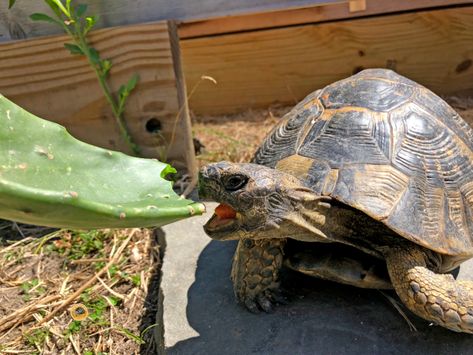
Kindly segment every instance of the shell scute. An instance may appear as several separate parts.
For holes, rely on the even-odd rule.
[[[398,75],[392,75],[385,70],[374,69],[362,71],[358,74],[346,79],[330,85],[323,90],[322,101],[325,108],[336,109],[349,106],[358,107],[365,107],[371,110],[381,112],[387,112],[407,102],[413,95],[415,91],[415,84],[411,81],[405,78],[400,79]],[[370,100],[365,99],[370,96]]]

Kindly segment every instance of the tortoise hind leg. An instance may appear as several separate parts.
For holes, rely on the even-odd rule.
[[[386,258],[389,274],[394,287],[402,302],[413,312],[419,316],[451,330],[459,332],[473,333],[473,282],[465,281],[456,281],[451,274],[438,274],[428,269],[428,255],[419,247],[413,246],[408,248],[398,247],[390,248],[386,253]]]
[[[232,270],[232,279],[234,287],[234,292],[237,300],[252,312],[257,313],[261,309],[268,313],[272,310],[273,302],[282,302],[282,298],[278,297],[279,285],[279,272],[282,265],[283,257],[284,239],[263,239],[259,240],[245,239],[241,239],[238,244],[233,261]]]

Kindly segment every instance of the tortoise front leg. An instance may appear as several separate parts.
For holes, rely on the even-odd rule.
[[[467,281],[456,281],[451,274],[437,274],[427,268],[428,260],[426,253],[420,247],[414,246],[410,248],[397,247],[390,249],[387,253],[386,258],[389,274],[394,287],[402,302],[413,312],[419,316],[451,330],[459,332],[473,333],[473,282]]]
[[[244,305],[252,312],[257,313],[261,309],[267,312],[271,312],[273,302],[281,301],[278,295],[279,285],[279,273],[283,260],[284,239],[263,239],[259,240],[245,239],[241,239],[238,244],[233,261],[232,270],[232,278],[235,295],[239,302]]]

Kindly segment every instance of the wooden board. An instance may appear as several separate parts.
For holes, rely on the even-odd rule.
[[[422,9],[473,4],[473,0],[363,0],[363,4],[367,7],[358,11],[352,12],[347,3],[343,2],[332,4],[328,6],[316,6],[294,9],[286,9],[269,13],[258,13],[235,16],[229,16],[221,18],[208,19],[199,21],[187,21],[180,24],[179,29],[179,35],[181,39],[201,37],[205,36],[272,28],[304,24],[325,22],[337,20],[387,14],[397,12],[421,10]]]
[[[218,86],[203,81],[190,100],[190,108],[197,114],[221,114],[254,107],[266,107],[274,103],[294,104],[313,91],[335,81],[348,76],[364,68],[383,67],[392,68],[440,94],[446,94],[473,88],[473,7],[468,7],[394,15],[259,31],[183,40],[181,44],[184,70],[189,90],[199,82],[201,75],[210,75],[218,81]]]
[[[101,15],[97,27],[104,27],[128,25],[161,20],[176,20],[185,21],[259,12],[273,11],[283,9],[291,9],[339,2],[348,0],[234,0],[230,1],[214,0],[111,0],[83,0],[77,2],[89,4],[90,13]],[[62,33],[57,27],[46,23],[33,23],[29,18],[30,14],[38,12],[49,13],[49,8],[41,1],[24,1],[18,0],[11,10],[7,9],[8,1],[2,0],[0,4],[0,41],[7,41],[13,39],[20,39]]]
[[[91,34],[91,44],[101,52],[102,57],[111,59],[113,65],[111,73],[111,86],[115,91],[136,72],[140,77],[138,84],[128,101],[125,117],[132,135],[142,150],[143,155],[169,161],[182,170],[194,166],[194,158],[190,132],[190,123],[185,99],[185,89],[182,83],[182,73],[179,66],[179,52],[175,27],[162,22],[153,24],[122,27],[99,30]],[[0,44],[0,93],[29,111],[39,116],[65,125],[72,134],[82,140],[100,146],[128,152],[128,148],[121,138],[110,108],[103,95],[96,78],[84,57],[71,55],[62,45],[70,40],[64,36],[57,36]],[[159,132],[148,132],[147,127],[157,129],[161,125]]]
[[[296,9],[289,9],[267,13],[259,13],[210,19],[199,21],[190,21],[182,23],[179,27],[179,37],[183,39],[230,33],[273,28],[295,25],[323,22],[376,15],[387,14],[395,12],[420,10],[428,8],[452,6],[473,4],[472,0],[365,0],[366,9],[352,12],[346,2],[331,4],[328,6],[315,6]]]

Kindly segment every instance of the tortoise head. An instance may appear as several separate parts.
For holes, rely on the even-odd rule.
[[[317,213],[317,203],[324,198],[316,194],[311,190],[303,186],[300,180],[289,174],[256,164],[220,162],[204,166],[199,173],[199,193],[200,197],[214,200],[220,203],[211,219],[204,226],[205,231],[212,239],[227,240],[245,238],[261,239],[266,238],[274,238],[310,234],[312,239],[314,234],[319,235],[322,239],[326,238],[316,225],[324,223],[324,215]]]

